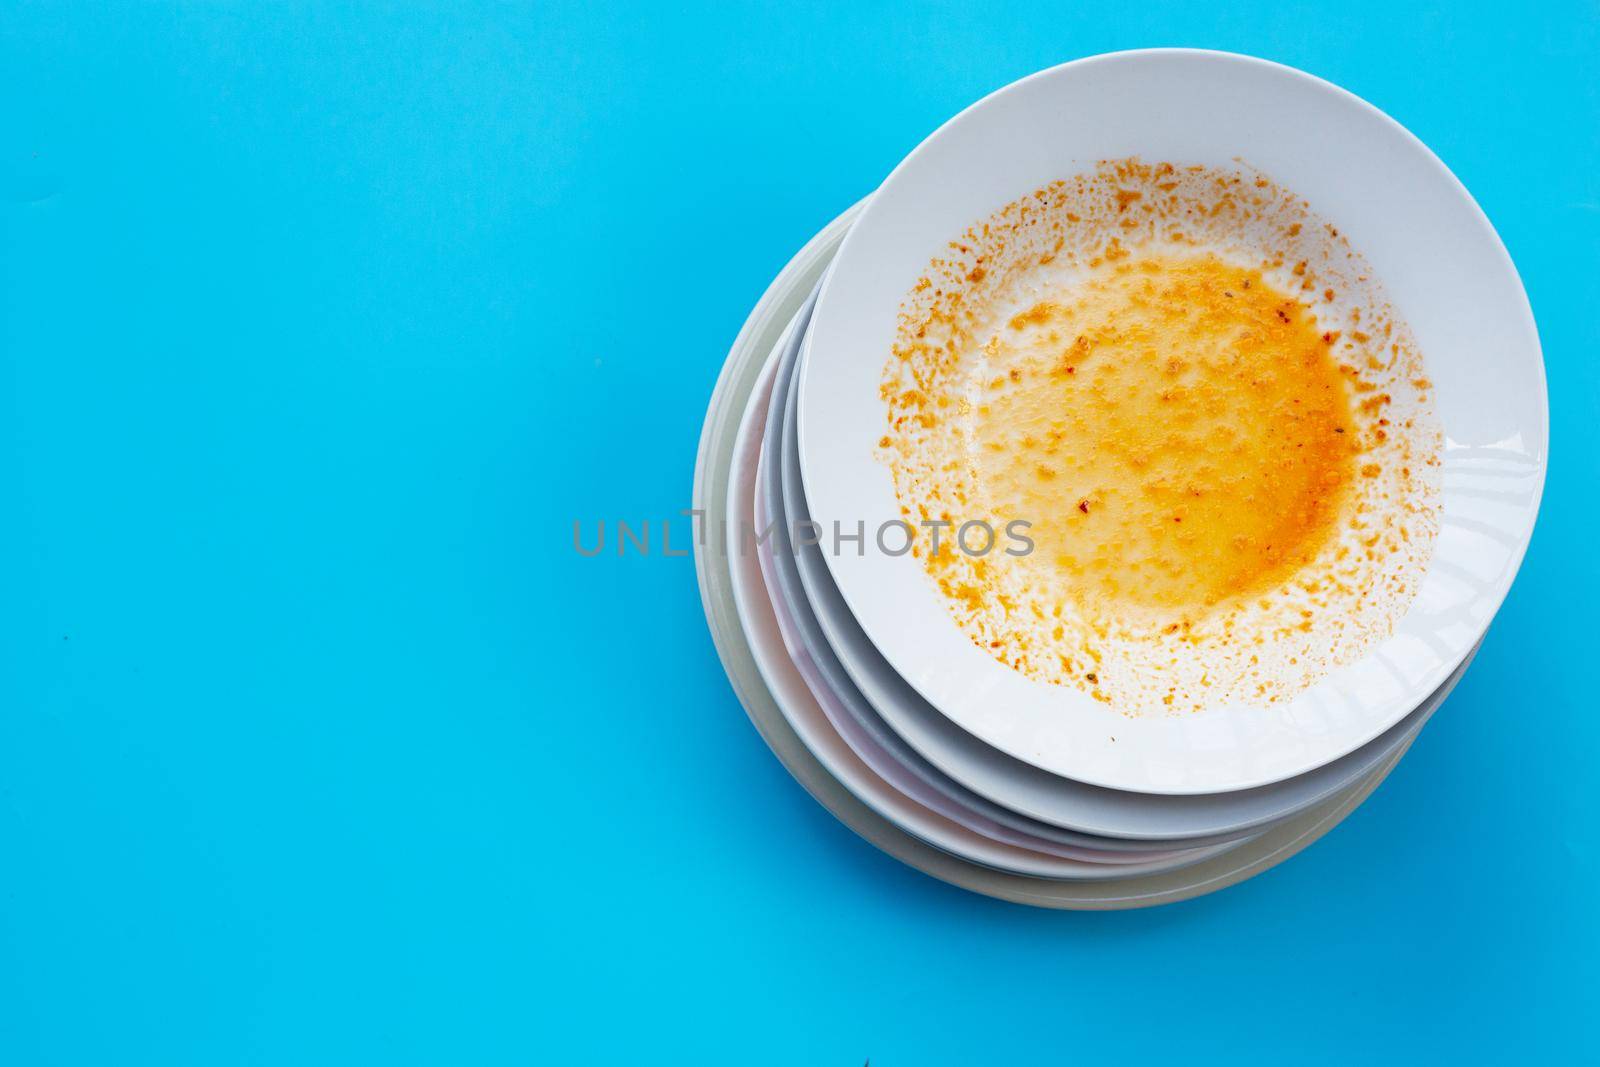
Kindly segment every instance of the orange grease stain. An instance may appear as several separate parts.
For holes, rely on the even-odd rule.
[[[1002,327],[988,359],[997,386],[972,422],[978,490],[991,513],[1029,518],[1039,549],[1022,565],[1055,572],[1041,575],[1096,616],[1132,607],[1182,613],[1265,591],[1311,561],[1336,531],[1356,468],[1349,386],[1314,315],[1300,301],[1273,288],[1256,269],[1241,268],[1213,256],[1147,256],[1109,260],[1084,280],[1023,310]]]

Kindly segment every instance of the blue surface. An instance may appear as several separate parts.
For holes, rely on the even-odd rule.
[[[15,1064],[620,1063],[926,1065],[1254,1058],[1463,1060],[1598,1053],[1591,1015],[1600,989],[1593,624],[1600,332],[1600,15],[1593,4],[1455,5],[857,5],[767,14],[761,5],[677,14],[611,5],[23,5],[0,2],[0,1063]],[[951,112],[1019,75],[1075,56],[1146,44],[1195,44],[1259,53],[1327,76],[1385,108],[1432,146],[1478,196],[1523,271],[1549,363],[1554,456],[1541,525],[1521,576],[1476,665],[1399,771],[1345,826],[1288,865],[1224,894],[1151,913],[1039,913],[967,895],[897,865],[840,827],[780,770],[736,705],[706,634],[689,560],[577,558],[571,520],[670,518],[686,505],[704,402],[745,311],[790,253]]]

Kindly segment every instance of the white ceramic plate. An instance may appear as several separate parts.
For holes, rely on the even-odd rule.
[[[1167,874],[1099,882],[1062,882],[997,872],[943,852],[907,834],[865,806],[826,770],[785,719],[755,666],[750,643],[738,619],[731,593],[731,573],[721,552],[695,541],[696,570],[708,625],[731,685],[758,732],[795,779],[830,812],[874,846],[930,876],[977,893],[1032,906],[1067,909],[1102,910],[1147,907],[1193,898],[1236,884],[1287,859],[1323,835],[1363,801],[1392,768],[1398,756],[1352,789],[1218,858]],[[763,355],[770,351],[782,328],[821,273],[860,205],[825,228],[780,272],[751,313],[732,348],[711,395],[697,456],[692,506],[703,510],[708,530],[726,520],[725,497],[737,421],[758,376]]]
[[[1041,822],[1075,829],[1098,837],[1158,842],[1165,848],[1187,839],[1212,843],[1236,837],[1299,812],[1350,786],[1411,741],[1448,696],[1472,660],[1476,645],[1443,684],[1394,727],[1352,752],[1300,775],[1260,787],[1212,794],[1166,795],[1106,789],[1049,773],[1010,756],[957,727],[896,674],[861,631],[829,576],[820,546],[802,546],[795,561],[801,591],[784,591],[795,612],[817,627],[826,650],[812,655],[832,663],[845,677],[829,677],[834,688],[846,693],[913,751],[900,762],[927,764],[934,776],[959,784],[964,795],[975,794],[1035,826]],[[799,474],[795,434],[794,394],[790,390],[781,449],[783,468],[779,483],[787,518],[804,522],[809,516]],[[783,394],[781,376],[773,391],[774,402]]]
[[[786,650],[756,553],[742,552],[737,538],[728,550],[735,608],[750,640],[757,667],[789,723],[834,776],[872,809],[907,832],[936,847],[974,863],[1012,873],[1047,879],[1100,880],[1164,873],[1220,854],[1235,846],[1226,844],[1108,862],[1048,854],[977,832],[898,789],[869,766],[839,734]],[[730,467],[725,514],[732,517],[753,515],[757,467],[770,392],[778,361],[770,359],[750,398],[736,434]]]
[[[827,565],[852,614],[895,671],[952,721],[997,749],[1054,774],[1109,788],[1163,794],[1215,793],[1264,786],[1329,763],[1386,732],[1440,686],[1482,636],[1511,583],[1531,533],[1543,484],[1548,438],[1544,376],[1536,330],[1516,272],[1486,217],[1442,163],[1400,126],[1358,98],[1300,71],[1245,57],[1187,50],[1157,50],[1100,56],[1044,71],[985,98],[934,133],[891,174],[852,227],[828,273],[809,333],[799,384],[799,457],[812,516],[826,528],[882,521],[900,514],[889,472],[873,455],[885,423],[878,387],[902,299],[944,243],[1017,196],[1105,159],[1129,156],[1230,168],[1240,158],[1304,197],[1364,254],[1422,347],[1446,434],[1443,525],[1420,593],[1390,639],[1271,713],[1230,705],[1191,715],[1124,718],[1081,693],[1034,682],[990,658],[959,631],[913,556],[827,554]]]

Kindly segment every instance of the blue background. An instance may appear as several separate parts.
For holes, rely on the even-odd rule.
[[[1593,635],[1600,217],[1600,14],[1594,4],[1143,4],[720,6],[679,13],[617,5],[32,5],[0,5],[0,1063],[12,1064],[623,1063],[916,1065],[1295,1057],[1302,1062],[1594,1054],[1600,947]],[[700,419],[722,359],[747,310],[788,255],[954,110],[1022,74],[1094,52],[1160,43],[1248,50],[1329,77],[1386,109],[1433,147],[1475,193],[1505,239],[1529,289],[1548,359],[1554,454],[1541,524],[1522,573],[1475,666],[1402,768],[1348,823],[1286,866],[1217,896],[1152,912],[1060,915],[992,902],[937,883],[873,851],[810,800],[767,752],[721,675],[687,559],[579,559],[569,546],[572,519],[665,519],[687,505]]]

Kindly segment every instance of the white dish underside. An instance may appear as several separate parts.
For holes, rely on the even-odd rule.
[[[732,686],[758,732],[798,782],[841,821],[878,848],[928,875],[981,894],[1033,906],[1091,910],[1137,908],[1175,902],[1223,889],[1282,862],[1327,832],[1365,799],[1399,761],[1399,753],[1347,791],[1279,825],[1221,857],[1165,874],[1096,882],[1053,881],[991,870],[943,852],[908,834],[866,806],[829,773],[785,719],[755,666],[750,641],[739,622],[731,593],[731,575],[723,554],[695,541],[696,569],[708,625]],[[692,504],[704,510],[707,530],[726,520],[725,499],[736,428],[765,356],[826,266],[860,205],[836,219],[793,258],[764,293],[735,340],[709,404],[697,457]]]
[[[945,242],[1021,194],[1109,159],[1128,156],[1237,169],[1239,159],[1304,197],[1365,255],[1423,351],[1446,436],[1442,526],[1420,592],[1389,638],[1293,699],[1270,708],[1222,706],[1191,714],[1124,717],[1076,690],[1034,682],[985,654],[959,629],[914,557],[830,552],[825,561],[847,608],[894,671],[953,723],[1008,755],[1052,774],[1111,789],[1175,795],[1218,793],[1266,786],[1329,764],[1394,728],[1449,677],[1481,638],[1511,583],[1531,534],[1544,479],[1548,434],[1544,373],[1536,331],[1520,281],[1492,226],[1459,182],[1419,140],[1359,98],[1299,71],[1246,57],[1188,50],[1155,50],[1096,57],[1042,72],[989,96],[939,129],[887,178],[844,240],[819,297],[799,378],[798,455],[811,515],[826,530],[896,517],[899,505],[888,469],[873,454],[886,422],[878,388],[901,301]]]

